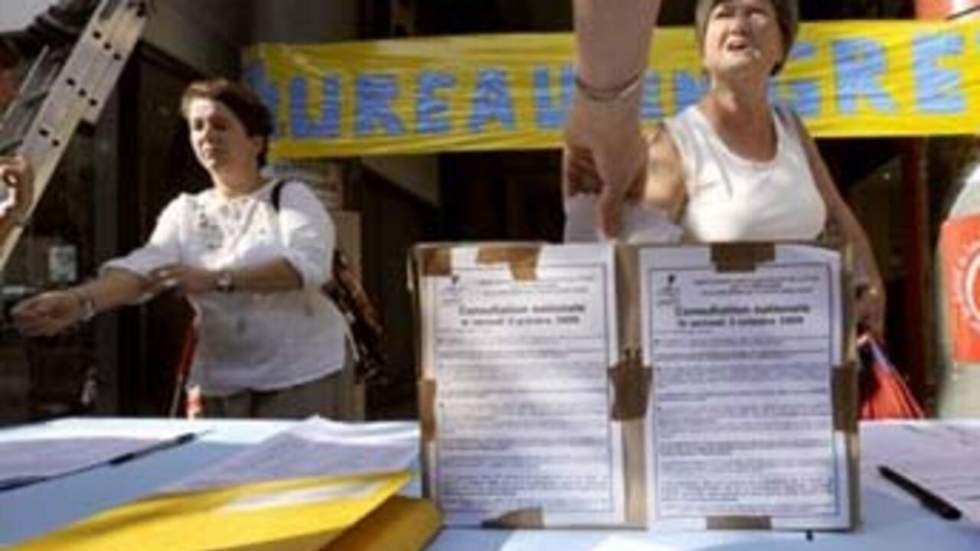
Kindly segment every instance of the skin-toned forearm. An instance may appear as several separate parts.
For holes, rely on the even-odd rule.
[[[584,84],[597,89],[608,90],[627,85],[632,79],[645,69],[648,63],[652,32],[659,10],[660,0],[574,0],[574,21],[577,46],[577,74]]]
[[[22,334],[29,336],[51,336],[63,331],[79,322],[87,320],[98,312],[104,312],[121,305],[133,302],[142,296],[147,286],[147,280],[135,274],[121,270],[110,270],[93,280],[66,290],[58,290],[48,291],[20,302],[11,312],[15,325]]]
[[[874,254],[870,241],[866,233],[840,194],[828,167],[819,152],[816,143],[806,130],[799,118],[795,118],[795,123],[802,139],[805,150],[817,187],[827,206],[829,217],[838,224],[844,236],[853,247],[858,261],[872,286],[881,286],[883,281]],[[880,288],[876,290],[883,293],[884,289]]]
[[[860,264],[862,274],[869,279],[866,283],[876,288],[877,292],[885,292],[881,287],[883,282],[870,241],[866,233],[849,208],[843,203],[842,199],[838,199],[837,204],[832,205],[831,214],[833,218],[839,225],[845,237],[854,248],[856,259]]]
[[[641,123],[642,76],[647,65],[653,29],[660,6],[660,0],[574,0],[575,22],[577,83],[571,110],[566,121],[565,134],[566,145],[563,166],[563,189],[567,197],[580,191],[597,192],[595,223],[603,236],[615,237],[620,231],[623,202],[627,193],[642,176],[649,157]]]
[[[162,266],[150,272],[150,282],[147,291],[153,294],[166,289],[176,289],[183,293],[190,295],[220,291],[226,273],[230,277],[232,290],[238,292],[269,293],[302,289],[303,281],[301,274],[283,257],[260,264],[241,268],[211,270],[180,264]]]
[[[235,289],[241,291],[259,293],[269,293],[302,289],[303,285],[302,275],[286,260],[280,258],[258,265],[230,270]]]
[[[104,312],[121,306],[130,304],[140,299],[147,290],[147,281],[140,276],[128,271],[116,269],[111,269],[95,279],[74,287],[70,290],[90,297],[97,312]]]

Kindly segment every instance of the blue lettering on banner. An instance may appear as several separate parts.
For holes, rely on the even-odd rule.
[[[966,99],[963,93],[963,81],[959,72],[938,66],[937,61],[943,57],[963,54],[964,44],[961,36],[954,34],[933,34],[917,36],[913,39],[913,68],[915,79],[917,108],[922,112],[933,114],[960,114],[966,112]]]
[[[665,113],[662,100],[661,79],[659,74],[648,70],[644,78],[644,88],[641,106],[641,116],[643,120],[658,120],[664,117]]]
[[[358,136],[365,136],[373,133],[375,126],[380,125],[388,136],[398,136],[405,133],[404,125],[397,115],[391,108],[391,103],[399,94],[398,84],[394,76],[389,74],[360,75],[356,82],[356,90],[355,131]]]
[[[289,89],[289,117],[291,132],[296,138],[337,138],[340,133],[340,96],[341,84],[339,77],[323,77],[322,82],[322,97],[319,111],[321,118],[314,120],[308,115],[309,107],[308,80],[300,75],[290,80]]]
[[[451,122],[449,116],[449,105],[448,101],[438,96],[439,91],[451,88],[456,85],[456,77],[450,73],[432,72],[427,71],[421,73],[418,78],[416,105],[417,132],[423,134],[443,134],[451,131]]]
[[[563,127],[567,113],[571,104],[574,85],[574,68],[570,65],[565,65],[561,67],[559,87],[560,102],[556,107],[552,93],[551,78],[551,72],[548,67],[543,66],[535,67],[532,72],[534,85],[533,93],[535,106],[536,123],[539,129],[557,129]]]
[[[508,130],[513,130],[515,126],[515,118],[509,83],[505,72],[501,70],[483,70],[478,73],[472,111],[468,126],[471,133],[478,133],[484,131],[485,125],[492,120],[497,120]]]
[[[839,112],[846,114],[853,114],[857,112],[859,99],[866,98],[880,112],[892,113],[897,109],[896,101],[879,85],[878,79],[886,70],[886,57],[882,45],[869,39],[844,39],[834,41],[832,46],[837,85],[837,101]]]
[[[261,61],[253,61],[244,68],[243,75],[243,80],[250,88],[256,92],[262,102],[273,116],[273,125],[274,127],[273,136],[281,136],[282,130],[276,120],[276,114],[278,113],[279,95],[278,90],[274,84],[268,80],[266,70],[265,63]]]
[[[770,85],[770,97],[786,103],[796,112],[803,117],[819,116],[821,109],[822,99],[818,80],[814,78],[788,78],[778,82],[774,80]],[[798,42],[793,47],[788,57],[788,63],[798,60],[810,60],[815,58],[817,50],[815,44],[808,42]]]
[[[685,108],[698,102],[707,91],[709,86],[706,78],[702,78],[691,73],[687,72],[676,72],[674,75],[674,86],[678,113],[684,110]]]

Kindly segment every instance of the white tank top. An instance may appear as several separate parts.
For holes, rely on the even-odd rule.
[[[777,136],[777,153],[772,160],[764,162],[751,161],[737,155],[728,148],[705,117],[695,105],[664,122],[680,153],[683,165],[687,202],[680,222],[689,238],[701,242],[755,241],[776,240],[813,240],[822,232],[826,218],[826,207],[813,178],[806,153],[794,125],[784,126],[784,120],[790,121],[788,114],[784,118],[774,109],[773,118]]]

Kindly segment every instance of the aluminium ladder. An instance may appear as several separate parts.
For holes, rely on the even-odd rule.
[[[91,10],[84,28],[74,43],[60,44],[55,41],[42,47],[25,77],[18,92],[0,121],[0,158],[19,155],[29,161],[34,173],[33,182],[0,181],[0,274],[3,269],[26,223],[47,186],[72,136],[82,121],[94,124],[140,37],[153,10],[153,0],[61,0],[60,5],[52,10]]]

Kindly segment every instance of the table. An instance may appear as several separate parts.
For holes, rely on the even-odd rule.
[[[911,450],[924,431],[956,423],[925,421],[917,422],[878,422],[862,424],[862,473],[863,525],[852,533],[814,533],[811,540],[804,533],[736,532],[700,532],[656,533],[632,530],[601,531],[587,530],[480,530],[444,529],[428,549],[435,551],[508,551],[558,549],[563,551],[606,550],[794,550],[866,550],[885,549],[899,551],[980,550],[980,525],[964,521],[950,522],[938,518],[880,478],[874,467],[884,459],[882,442],[905,442]],[[0,442],[26,433],[40,435],[46,430],[101,427],[125,428],[136,434],[151,434],[156,430],[172,429],[175,423],[189,431],[210,431],[191,444],[153,454],[137,461],[113,467],[102,467],[62,479],[0,493],[0,546],[9,545],[37,536],[106,508],[126,503],[278,432],[291,425],[289,421],[128,419],[108,418],[71,418],[0,431]],[[417,480],[405,492],[416,496],[420,490]],[[962,421],[966,425],[980,428],[980,421]],[[393,422],[403,426],[415,422]]]

